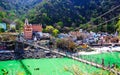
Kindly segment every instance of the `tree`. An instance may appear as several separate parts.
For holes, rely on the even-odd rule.
[[[54,37],[55,36],[56,37],[58,35],[59,31],[58,29],[54,29],[52,33]]]
[[[0,28],[0,32],[3,32],[6,31],[2,28]]]
[[[67,50],[69,52],[76,52],[75,48],[78,46],[70,39],[58,39],[56,42],[58,48],[59,48],[66,51]]]
[[[0,22],[2,22],[2,19],[6,17],[6,13],[2,11],[0,11]]]
[[[117,30],[118,32],[120,37],[120,17],[116,25]]]
[[[0,11],[0,18],[5,18],[6,16],[6,12]]]
[[[63,22],[61,21],[56,23],[58,24],[56,25],[60,25],[58,26],[63,27]]]
[[[21,30],[22,29],[24,24],[23,23],[21,20],[17,19],[14,21],[16,24],[16,28],[17,30]]]
[[[52,33],[54,29],[55,28],[51,25],[47,26],[46,25],[45,32]]]

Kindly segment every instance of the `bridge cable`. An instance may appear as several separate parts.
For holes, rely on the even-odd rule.
[[[88,22],[84,24],[88,24],[92,22],[93,22],[98,19],[111,12],[120,7],[120,5],[119,5],[115,7],[106,12],[101,15],[97,17],[93,20],[91,22],[91,20]],[[79,29],[80,29],[80,27],[76,28]],[[74,28],[74,30],[75,30],[75,29]]]
[[[106,12],[101,15],[97,17],[93,20],[86,23],[87,24],[91,23],[92,22],[93,22],[98,19],[111,12],[120,7],[120,5],[119,5],[115,7]]]
[[[107,23],[116,19],[120,17],[118,16],[116,17],[115,17],[109,20],[105,21],[105,22],[98,25],[95,25],[95,26],[88,29],[86,30],[94,29],[92,28],[97,27]]]

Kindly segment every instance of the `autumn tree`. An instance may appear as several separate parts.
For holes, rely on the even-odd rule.
[[[58,39],[57,42],[57,47],[63,50],[70,52],[76,52],[75,48],[78,46],[70,39]]]

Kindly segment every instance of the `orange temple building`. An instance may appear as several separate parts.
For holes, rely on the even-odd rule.
[[[32,39],[33,33],[34,32],[42,32],[42,25],[40,24],[29,24],[27,19],[25,20],[24,31],[24,38],[27,39]]]

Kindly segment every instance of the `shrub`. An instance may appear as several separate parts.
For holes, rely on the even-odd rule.
[[[111,43],[118,43],[119,41],[120,40],[116,37],[112,37],[114,38],[111,38]]]
[[[72,40],[68,39],[60,39],[58,40],[57,41],[57,47],[63,50],[65,50],[71,52],[77,52],[74,50],[77,46]]]
[[[0,41],[12,41],[16,40],[16,36],[12,35],[2,35],[2,37],[0,37]],[[8,37],[9,37],[9,38],[8,39]]]
[[[6,31],[2,28],[0,28],[0,32],[4,32]]]
[[[57,37],[56,36],[58,35],[59,31],[58,29],[54,29],[52,32],[53,36]]]

